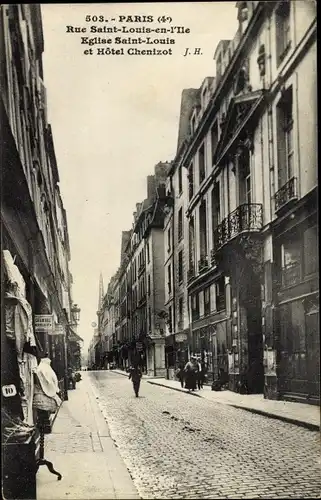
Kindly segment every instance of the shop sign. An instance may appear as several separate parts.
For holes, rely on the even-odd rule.
[[[181,343],[186,341],[187,339],[187,334],[183,333],[179,333],[175,335],[175,340],[177,343]]]
[[[35,320],[34,318],[35,326],[35,331],[38,332],[45,332],[49,334],[53,334],[53,315],[35,315]]]
[[[17,392],[16,388],[14,384],[9,384],[11,385],[6,385],[2,386],[2,393],[4,397],[14,397],[17,393]]]

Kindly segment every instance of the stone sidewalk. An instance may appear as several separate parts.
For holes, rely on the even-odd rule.
[[[58,481],[56,476],[52,475],[45,466],[41,466],[37,474],[37,500],[62,500],[68,498],[72,500],[125,499],[136,499],[140,498],[127,469],[110,435],[108,427],[101,413],[88,376],[86,372],[82,372],[82,380],[77,383],[77,389],[69,391],[69,400],[63,403],[54,424],[52,433],[45,436],[45,459],[52,461],[55,469],[62,474],[62,480]]]
[[[308,428],[312,430],[320,430],[320,408],[317,406],[294,402],[278,401],[264,399],[263,395],[258,394],[250,395],[242,395],[228,390],[218,391],[212,391],[210,386],[204,386],[203,390],[189,393],[191,395],[204,398],[212,402],[229,405],[269,417],[285,421]],[[187,390],[181,387],[180,382],[173,380],[168,380],[164,378],[158,378],[145,380],[150,384],[166,387],[178,391],[188,393]]]

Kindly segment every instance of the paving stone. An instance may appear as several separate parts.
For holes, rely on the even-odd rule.
[[[110,432],[142,498],[218,498],[285,498],[289,495],[304,498],[313,498],[320,495],[321,488],[319,454],[319,433],[229,406],[198,398],[192,398],[187,394],[147,383],[143,380],[141,386],[141,397],[135,399],[131,384],[125,377],[108,372],[89,372],[94,389],[99,397],[100,408],[110,428]]]

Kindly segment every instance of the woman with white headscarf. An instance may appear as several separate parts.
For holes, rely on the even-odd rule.
[[[61,404],[62,402],[58,394],[59,392],[58,380],[56,374],[51,366],[51,360],[47,357],[43,357],[35,371],[35,383],[33,403],[34,408],[47,411],[54,413]]]

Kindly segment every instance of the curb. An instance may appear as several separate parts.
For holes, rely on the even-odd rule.
[[[175,391],[182,392],[186,394],[201,398],[203,397],[199,394],[192,392],[188,392],[190,391],[180,388],[170,387],[164,384],[152,381],[153,380],[147,380],[147,384],[148,383],[152,385],[155,385],[167,388]]]
[[[159,376],[152,377],[154,376],[148,376],[143,374],[142,376],[142,380],[147,381],[152,380],[156,380],[160,378],[165,378],[163,377]],[[109,372],[121,375],[128,377],[129,375],[129,373],[120,371],[113,370],[109,371]]]
[[[320,431],[320,426],[316,424],[310,423],[284,416],[271,413],[267,411],[242,406],[223,402],[216,402],[219,404],[224,404],[235,408],[244,410],[254,414],[258,414],[269,418],[281,421],[305,428],[311,431]],[[160,386],[176,391],[181,392],[204,399],[210,402],[215,402],[217,401],[212,401],[197,393],[187,392],[183,389],[169,386],[164,384],[155,382],[150,380],[146,381],[151,384]]]
[[[267,411],[251,408],[232,404],[229,406],[232,406],[239,409],[242,409],[251,413],[257,414],[268,417],[269,418],[281,421],[305,428],[311,431],[320,431],[320,426],[312,423],[306,422],[289,417],[284,416],[271,413]]]
[[[128,373],[124,373],[119,371],[111,370],[109,370],[109,372],[114,373],[118,375],[122,375],[128,377]]]

